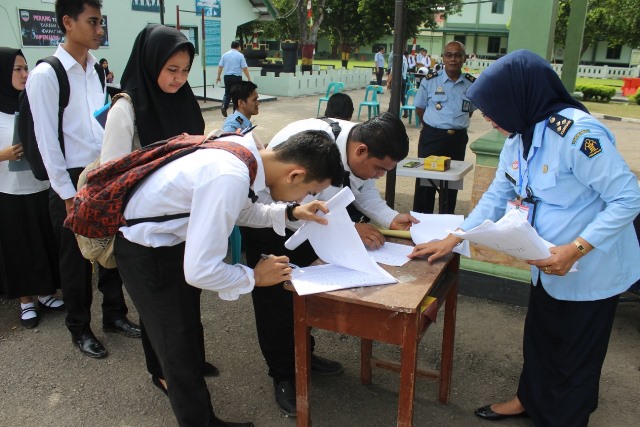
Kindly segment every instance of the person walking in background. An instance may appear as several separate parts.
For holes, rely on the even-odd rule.
[[[599,382],[620,294],[640,278],[640,249],[632,221],[640,210],[640,192],[636,177],[617,151],[613,133],[589,114],[584,105],[573,99],[547,61],[532,52],[518,49],[490,65],[467,92],[469,98],[482,112],[484,118],[506,138],[494,181],[460,228],[467,231],[487,220],[496,221],[517,204],[528,206],[530,223],[541,237],[552,244],[549,258],[528,262],[531,266],[531,286],[523,340],[523,364],[516,396],[508,401],[477,408],[475,414],[483,419],[497,420],[528,415],[536,426],[584,427],[588,425],[590,415],[598,406]],[[461,239],[451,234],[443,240],[415,246],[412,257],[429,255],[430,262],[451,252]],[[569,271],[577,263],[577,270]]]
[[[221,111],[223,116],[227,118],[227,111],[231,98],[230,92],[233,85],[238,82],[242,81],[242,73],[244,73],[248,81],[251,81],[246,60],[241,51],[241,44],[237,41],[233,41],[231,44],[231,49],[224,54],[222,56],[219,62],[216,84],[220,83],[223,70],[224,70],[224,79],[225,89]],[[234,104],[234,110],[238,107]]]
[[[339,119],[347,121],[351,121],[354,110],[353,102],[350,96],[341,92],[332,94],[329,99],[323,117],[330,118]]]
[[[374,57],[374,61],[375,67],[374,69],[376,77],[376,84],[381,87],[382,84],[382,79],[384,75],[385,65],[384,52],[385,54],[385,47],[380,46],[377,51]]]
[[[423,158],[433,155],[447,156],[454,160],[464,160],[468,140],[467,129],[470,124],[470,118],[476,107],[471,103],[466,94],[476,78],[468,74],[462,75],[461,71],[465,60],[465,48],[462,43],[456,41],[446,44],[444,54],[444,71],[440,73],[429,73],[421,81],[414,103],[416,110],[416,115],[422,119],[423,125],[420,135],[418,146],[418,157]],[[420,185],[420,179],[416,179],[413,206],[413,211],[430,214],[434,212],[436,188]],[[440,213],[453,214],[456,206],[457,190],[448,190],[448,211]]]
[[[259,96],[257,92],[257,87],[252,81],[240,81],[231,88],[231,96],[236,110],[224,121],[223,128],[223,132],[235,132],[238,130],[242,131],[252,126],[251,121],[251,116],[259,114]]]
[[[20,50],[10,48],[0,47],[0,267],[0,286],[0,294],[4,293],[8,298],[19,298],[21,305],[20,321],[23,327],[32,328],[38,326],[39,318],[32,296],[37,294],[40,308],[44,310],[64,311],[64,302],[55,296],[56,291],[60,286],[58,259],[58,252],[49,213],[49,182],[36,180],[30,170],[13,171],[9,170],[9,161],[24,161],[21,143],[13,146],[15,114],[18,110],[19,95],[26,85],[28,68],[25,57]]]
[[[86,355],[95,358],[104,358],[108,352],[91,331],[92,275],[92,264],[82,256],[73,233],[62,225],[64,220],[73,207],[73,201],[79,176],[86,166],[97,158],[100,153],[104,130],[93,116],[94,111],[104,107],[105,93],[94,65],[98,62],[88,51],[98,49],[103,35],[101,7],[101,0],[57,0],[55,6],[57,21],[61,31],[65,34],[65,42],[58,47],[54,55],[59,59],[67,72],[70,88],[69,104],[64,112],[62,131],[65,150],[63,155],[58,137],[58,81],[54,70],[48,63],[41,63],[32,71],[26,86],[34,122],[34,129],[39,149],[50,180],[51,187],[49,197],[51,217],[59,246],[61,282],[66,309],[66,324],[71,334],[73,343]],[[117,269],[107,269],[99,266],[98,288],[104,295],[102,306],[104,331],[118,333],[131,337],[140,337],[140,328],[128,320],[121,280]]]

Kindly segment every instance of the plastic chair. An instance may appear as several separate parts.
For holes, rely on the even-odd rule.
[[[407,91],[405,105],[400,107],[400,112],[404,114],[404,112],[408,112],[408,122],[411,123],[413,113],[416,109],[414,104],[416,93],[417,95],[418,89],[412,88]],[[416,127],[420,127],[420,119],[416,113],[416,117],[415,124],[416,122]]]
[[[316,117],[320,117],[320,112],[319,114],[321,104],[323,101],[328,102],[330,96],[334,93],[342,92],[344,90],[344,86],[345,86],[343,82],[332,82],[328,85],[326,93],[324,97],[319,98],[318,105],[318,109]]]
[[[231,251],[232,264],[236,264],[240,262],[241,256],[241,234],[238,226],[234,226],[231,234],[229,240]]]
[[[382,86],[374,85],[368,85],[366,89],[364,101],[359,104],[358,115],[358,121],[360,121],[360,117],[361,109],[365,105],[368,109],[368,119],[372,118],[371,117],[371,112],[373,107],[374,117],[380,114],[380,102],[378,99],[378,94],[383,94],[384,92]]]

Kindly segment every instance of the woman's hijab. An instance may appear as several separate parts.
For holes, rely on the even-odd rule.
[[[175,94],[164,93],[157,84],[158,77],[167,60],[178,50],[187,47],[192,62],[194,57],[194,47],[182,33],[176,29],[156,24],[152,24],[143,29],[136,38],[130,57],[121,79],[121,88],[132,97],[135,113],[138,136],[143,147],[160,140],[166,139],[184,132],[199,135],[204,133],[204,122],[199,105],[187,81]]]
[[[0,111],[6,114],[13,114],[18,111],[18,102],[21,91],[14,88],[12,83],[13,69],[15,64],[15,60],[18,55],[24,57],[21,51],[22,50],[4,47],[0,47]]]
[[[535,124],[566,108],[575,108],[589,113],[583,104],[571,97],[559,78],[548,62],[538,55],[526,50],[517,50],[499,59],[484,70],[474,83],[467,91],[466,95],[473,103],[478,108],[499,127],[511,133],[521,134],[523,141],[525,159],[531,146]]]

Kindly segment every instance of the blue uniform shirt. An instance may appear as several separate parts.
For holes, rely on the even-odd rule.
[[[242,76],[242,68],[247,68],[246,60],[243,54],[236,49],[231,49],[222,55],[218,65],[224,68],[224,74],[229,75]]]
[[[459,129],[468,128],[470,124],[470,118],[469,113],[477,109],[466,96],[466,91],[476,78],[468,74],[461,74],[454,83],[444,71],[438,74],[428,74],[421,82],[414,101],[414,106],[425,110],[422,121],[429,126],[442,129]]]
[[[615,147],[615,139],[611,132],[594,118],[580,110],[569,108],[536,125],[527,161],[523,157],[523,146],[519,135],[507,140],[502,151],[495,179],[474,210],[460,227],[467,231],[487,219],[498,220],[505,214],[507,201],[526,194],[527,185],[538,200],[534,227],[541,237],[555,245],[569,244],[580,236],[595,248],[577,262],[577,272],[569,272],[565,276],[547,275],[535,267],[531,266],[532,282],[536,284],[539,276],[546,292],[557,300],[586,301],[605,299],[625,291],[640,278],[640,249],[632,222],[640,210],[640,191],[637,180]]]
[[[376,67],[380,68],[384,68],[385,63],[384,56],[381,52],[376,52],[374,60]]]
[[[237,110],[227,117],[224,122],[222,130],[225,132],[234,132],[238,129],[243,130],[251,126],[252,125],[249,119]]]

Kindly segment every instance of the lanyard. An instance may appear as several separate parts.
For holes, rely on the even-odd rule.
[[[526,197],[532,197],[531,191],[529,187],[529,170],[528,163],[532,161],[537,152],[537,147],[533,147],[533,152],[530,157],[526,161],[526,168],[524,172],[526,174],[527,182],[527,186],[525,187],[526,193]],[[519,185],[518,194],[522,197],[523,174],[522,167],[518,167],[519,175]],[[541,141],[544,141],[544,137],[547,130],[548,118],[544,126],[541,138]],[[518,146],[518,161],[521,162],[522,158],[520,148],[520,143]]]

